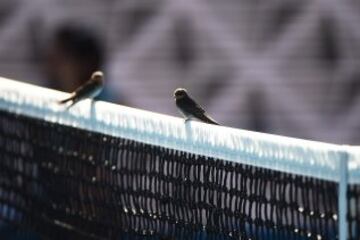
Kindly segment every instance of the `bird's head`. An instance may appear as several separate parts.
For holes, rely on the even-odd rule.
[[[174,98],[176,99],[180,99],[185,97],[188,96],[186,89],[182,88],[177,88],[174,92]]]
[[[95,71],[91,76],[91,80],[103,83],[104,81],[104,79],[103,72],[99,71]]]

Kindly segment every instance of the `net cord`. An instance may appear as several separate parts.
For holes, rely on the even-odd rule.
[[[185,124],[183,119],[166,115],[127,107],[100,101],[85,100],[80,102],[69,109],[58,104],[59,99],[66,98],[69,94],[3,78],[0,78],[0,109],[31,117],[92,131],[172,149],[183,151],[205,156],[286,172],[338,182],[340,181],[339,164],[343,161],[344,153],[348,161],[348,183],[360,183],[360,160],[356,157],[360,155],[360,148],[305,140],[243,130],[191,121]],[[171,94],[169,94],[169,101],[173,101]]]
[[[343,158],[340,162],[339,173],[340,171],[339,192],[338,196],[339,220],[339,239],[342,240],[347,240],[348,238],[348,227],[347,216],[347,212],[348,206],[347,208],[348,201],[347,197],[348,183],[348,158],[346,154],[343,154]]]

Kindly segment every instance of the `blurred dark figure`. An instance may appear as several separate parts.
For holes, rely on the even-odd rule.
[[[93,72],[102,69],[104,60],[104,51],[102,42],[95,32],[90,29],[80,25],[68,24],[64,24],[56,29],[48,47],[45,58],[45,71],[50,82],[50,86],[62,91],[70,92],[87,81]]]

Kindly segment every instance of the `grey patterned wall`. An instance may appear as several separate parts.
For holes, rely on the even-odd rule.
[[[107,65],[106,70],[110,85],[120,100],[124,100],[132,106],[175,115],[177,112],[172,101],[172,90],[178,86],[186,87],[216,120],[226,125],[304,138],[340,143],[360,144],[360,2],[347,0],[278,0],[274,1],[262,0],[121,0],[38,0],[34,1],[18,0],[1,0],[0,11],[5,13],[0,19],[0,75],[28,81],[46,81],[42,76],[39,52],[54,28],[60,23],[71,19],[93,27],[103,36],[107,47]]]

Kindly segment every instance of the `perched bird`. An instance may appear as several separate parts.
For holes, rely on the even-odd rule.
[[[103,73],[101,71],[97,71],[92,74],[92,75],[90,79],[86,83],[79,87],[73,92],[71,93],[70,97],[67,98],[60,101],[59,102],[60,104],[64,104],[71,101],[71,105],[69,107],[77,103],[77,102],[86,98],[93,98],[95,97],[102,91],[104,83],[103,77]]]
[[[209,116],[206,114],[205,110],[190,97],[187,92],[186,89],[182,88],[177,88],[174,92],[174,96],[176,104],[176,105],[184,116],[186,121],[190,120],[191,118],[195,118],[203,122],[211,124],[220,125],[219,123],[218,123]]]

